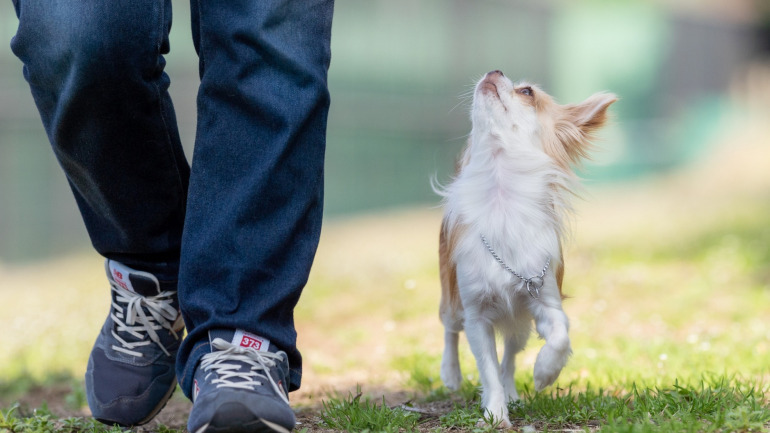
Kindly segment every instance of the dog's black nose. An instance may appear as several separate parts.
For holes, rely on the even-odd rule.
[[[494,71],[490,71],[487,75],[489,76],[493,75],[497,75],[504,76],[503,72],[499,70],[492,70]]]

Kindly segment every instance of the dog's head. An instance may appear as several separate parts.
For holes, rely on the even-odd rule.
[[[558,105],[552,97],[536,86],[525,83],[514,83],[499,71],[493,71],[486,74],[478,83],[475,88],[471,117],[473,125],[471,136],[472,143],[495,146],[494,152],[515,152],[523,150],[539,150],[546,153],[563,169],[569,169],[570,165],[578,162],[587,155],[594,132],[604,125],[607,119],[607,108],[618,99],[613,93],[596,93],[581,103],[572,105]]]

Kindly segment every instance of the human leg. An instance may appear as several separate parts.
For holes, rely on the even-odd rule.
[[[198,127],[182,250],[179,287],[180,301],[189,334],[181,349],[176,368],[183,391],[191,398],[201,359],[212,352],[211,332],[239,329],[270,340],[272,347],[287,355],[289,368],[287,389],[299,388],[301,375],[301,358],[296,346],[293,311],[309,273],[321,229],[326,118],[328,110],[327,72],[330,59],[330,37],[333,2],[329,0],[298,1],[192,0],[193,32],[200,59],[201,85],[198,98]],[[200,401],[195,403],[188,427],[192,430],[205,429],[211,419],[203,419]],[[294,422],[286,422],[283,428],[290,429]]]
[[[169,81],[163,70],[170,23],[170,1],[140,0],[129,2],[17,0],[13,2],[20,22],[11,47],[24,64],[24,72],[51,144],[71,186],[93,244],[98,252],[108,258],[106,265],[112,292],[112,308],[91,353],[86,376],[86,392],[93,415],[104,422],[131,425],[147,422],[163,407],[175,386],[174,362],[182,331],[176,296],[176,283],[189,168],[183,154],[176,127],[173,108],[167,92]]]
[[[190,335],[181,349],[178,368],[183,390],[190,396],[193,370],[201,355],[208,352],[207,331],[217,328],[239,328],[266,337],[288,354],[292,370],[292,388],[299,387],[301,359],[295,345],[293,310],[308,276],[321,228],[325,131],[329,100],[326,78],[330,57],[330,31],[333,2],[329,0],[303,1],[193,0],[194,32],[201,65],[198,128],[183,245],[180,278],[180,301]]]

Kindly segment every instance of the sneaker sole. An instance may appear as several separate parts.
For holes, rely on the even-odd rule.
[[[231,426],[213,426],[208,423],[195,431],[195,433],[270,433],[275,432],[284,433],[288,433],[291,431],[282,426],[262,419],[258,419],[249,423]]]
[[[93,418],[100,422],[107,425],[118,425],[124,427],[131,427],[143,425],[149,422],[159,414],[162,410],[167,405],[174,393],[177,387],[176,379],[169,390],[160,402],[160,403],[148,416],[141,420],[136,423],[128,425],[126,424],[122,424],[113,420],[102,419],[100,418]]]

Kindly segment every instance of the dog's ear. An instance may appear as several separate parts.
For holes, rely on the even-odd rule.
[[[606,123],[607,119],[607,110],[610,105],[618,100],[616,95],[609,93],[598,93],[591,96],[581,103],[576,105],[567,105],[564,108],[569,120],[579,128],[584,136],[588,137]]]
[[[595,132],[607,122],[607,110],[610,105],[618,100],[616,95],[609,93],[596,93],[579,104],[565,105],[561,107],[562,114],[556,122],[555,127],[556,138],[561,143],[571,163],[579,163],[582,158],[586,158]]]

